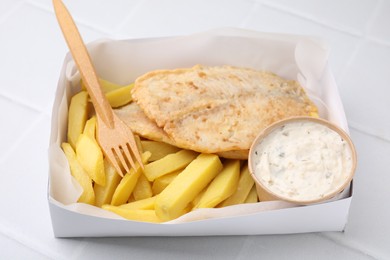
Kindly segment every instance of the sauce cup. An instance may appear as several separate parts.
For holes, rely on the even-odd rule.
[[[322,202],[331,199],[348,187],[354,175],[357,162],[355,147],[348,134],[335,124],[323,119],[311,117],[292,117],[274,123],[262,131],[253,142],[250,149],[248,163],[250,172],[255,182],[258,195],[260,201],[282,200],[300,205],[305,205]]]

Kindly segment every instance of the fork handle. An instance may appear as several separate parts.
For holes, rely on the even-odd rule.
[[[113,111],[107,99],[102,90],[94,67],[85,45],[77,28],[71,16],[61,0],[53,0],[54,9],[59,23],[73,58],[79,70],[82,79],[90,96],[96,112],[106,125],[113,129],[114,126]]]

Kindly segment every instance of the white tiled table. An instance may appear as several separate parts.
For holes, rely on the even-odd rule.
[[[193,259],[257,259],[260,255],[267,259],[390,259],[390,253],[390,75],[390,0],[323,0],[319,1],[299,0],[292,1],[284,0],[193,0],[189,1],[129,0],[66,0],[66,4],[74,16],[86,42],[105,37],[120,39],[188,34],[218,27],[236,27],[262,31],[317,35],[329,42],[332,48],[331,65],[337,81],[350,125],[352,137],[358,150],[359,163],[355,180],[355,193],[350,212],[349,221],[345,232],[266,236],[163,238],[146,238],[54,239],[52,231],[46,194],[48,169],[47,154],[51,108],[60,69],[67,49],[53,13],[51,0],[0,0],[0,178],[0,259],[101,259],[106,258],[149,259],[164,258]]]

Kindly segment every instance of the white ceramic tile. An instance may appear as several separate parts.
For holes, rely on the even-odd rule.
[[[171,35],[188,34],[195,32],[212,29],[218,27],[239,27],[241,23],[252,9],[254,4],[250,1],[222,0],[206,1],[208,0],[193,0],[189,1],[171,0],[167,1],[151,0],[142,2],[142,3],[123,26],[121,31],[124,36],[131,37],[154,37]]]
[[[365,251],[376,259],[389,259],[390,255],[390,221],[390,209],[389,205],[390,191],[389,187],[390,179],[390,162],[389,158],[390,152],[390,142],[386,142],[380,139],[363,134],[357,131],[351,130],[351,136],[357,149],[358,155],[358,165],[355,178],[354,187],[354,197],[351,204],[349,220],[345,233],[333,233],[328,235],[336,239],[341,244],[351,246]]]
[[[17,150],[8,156],[6,160],[0,163],[0,175],[2,182],[0,193],[0,197],[4,203],[0,208],[0,232],[41,253],[55,259],[71,257],[78,252],[79,248],[83,246],[82,239],[66,240],[55,239],[53,234],[47,200],[48,168],[48,144],[50,132],[50,118],[41,116],[39,121],[34,126],[28,134],[24,136]]]
[[[113,1],[101,0],[85,0],[81,1],[77,0],[63,0],[64,3],[73,17],[78,21],[89,25],[93,27],[98,28],[108,33],[112,32],[126,17],[135,11],[137,6],[141,0],[134,0],[130,1],[126,0],[117,0]],[[52,5],[52,1],[44,0],[32,0],[33,3],[38,3],[44,5],[49,9],[53,9]]]
[[[314,234],[279,235],[275,236],[265,236],[249,237],[247,244],[240,253],[240,259],[255,259],[254,256],[259,255],[263,259],[316,259],[320,260],[335,259],[372,259],[369,256],[359,250],[348,248],[324,237],[320,234],[312,233]]]
[[[319,1],[303,0],[297,0],[293,1],[287,0],[267,0],[268,3],[273,6],[285,8],[310,19],[318,21],[322,23],[328,24],[335,28],[356,33],[363,33],[369,20],[370,20],[372,13],[375,9],[378,0],[323,0]]]
[[[345,73],[339,85],[341,95],[347,116],[352,125],[368,132],[390,140],[390,90],[389,86],[390,78],[390,47],[371,42],[364,42],[359,51],[352,61]]]
[[[38,113],[33,111],[26,107],[15,103],[8,99],[0,96],[0,119],[2,126],[0,132],[0,142],[1,146],[0,153],[0,161],[5,159],[4,157],[14,145],[21,137],[31,125],[38,117]]]
[[[5,17],[11,15],[11,14],[14,10],[14,9],[18,7],[18,5],[24,0],[1,0],[0,3],[0,24],[4,18],[5,20]]]
[[[378,12],[374,19],[372,24],[368,31],[368,34],[372,36],[381,40],[383,40],[390,44],[390,14],[389,16],[390,10],[390,1],[382,1],[380,6],[378,8]]]
[[[358,149],[359,163],[354,185],[355,193],[350,213],[349,221],[345,233],[304,234],[283,236],[156,238],[54,239],[52,231],[47,200],[47,151],[50,123],[48,117],[38,113],[39,109],[47,112],[54,98],[54,93],[63,59],[67,49],[52,11],[50,0],[29,0],[37,4],[21,4],[17,1],[0,0],[0,71],[5,72],[1,74],[0,93],[0,120],[5,119],[10,125],[0,127],[0,176],[3,180],[0,192],[0,198],[7,202],[0,207],[0,259],[43,259],[47,256],[54,259],[80,259],[129,258],[152,259],[160,258],[199,259],[258,259],[259,255],[267,259],[389,259],[390,208],[386,206],[390,193],[388,186],[390,167],[388,156],[390,152],[390,143],[352,130],[352,137]],[[383,137],[389,137],[390,122],[389,87],[390,50],[387,45],[365,42],[345,71],[344,66],[354,52],[358,39],[340,31],[348,31],[359,34],[365,30],[366,22],[372,21],[368,36],[385,41],[389,40],[386,10],[378,11],[376,20],[371,17],[378,1],[360,0],[356,2],[351,0],[311,1],[296,0],[292,2],[284,0],[268,1],[265,7],[253,10],[256,1],[221,0],[215,1],[160,1],[154,0],[124,1],[64,0],[74,16],[86,26],[80,26],[81,32],[86,41],[118,33],[124,37],[140,37],[185,34],[222,26],[244,27],[257,30],[319,35],[331,43],[333,51],[331,63],[336,76],[341,71],[342,80],[339,85],[349,120],[353,125]],[[20,149],[6,150],[2,147],[13,145]],[[90,12],[89,6],[97,6],[96,12]],[[106,31],[105,35],[90,28]],[[384,7],[388,5],[387,1],[381,1]],[[10,132],[15,139],[7,138]]]
[[[39,109],[43,110],[47,109],[52,102],[60,71],[67,48],[63,37],[54,15],[29,5],[25,4],[16,12],[0,25],[0,33],[1,37],[0,46],[0,71],[5,72],[1,74],[1,83],[0,92],[5,94]],[[86,42],[93,40],[103,35],[87,29],[81,26],[81,32]]]
[[[11,259],[15,260],[20,259],[28,259],[32,260],[37,259],[43,260],[44,259],[50,259],[45,256],[35,251],[28,248],[14,240],[0,234],[0,248],[1,246],[0,255],[0,259]]]
[[[356,250],[352,250],[344,247],[318,234],[300,234],[298,235],[253,236],[219,237],[186,237],[180,238],[176,237],[158,238],[114,238],[86,239],[87,245],[81,252],[79,259],[105,259],[109,258],[118,259],[123,259],[129,256],[129,251],[133,259],[224,259],[370,259],[368,256]],[[108,250],[114,248],[116,250]]]
[[[331,50],[330,63],[332,70],[336,77],[338,76],[351,56],[358,43],[358,38],[353,36],[347,35],[329,28],[288,13],[278,11],[269,7],[261,6],[261,7],[253,11],[250,17],[247,19],[245,27],[251,29],[260,31],[307,35],[315,36],[321,38],[330,45]]]

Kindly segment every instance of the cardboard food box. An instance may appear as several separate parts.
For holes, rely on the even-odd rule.
[[[318,204],[306,206],[300,206],[280,201],[264,202],[238,205],[215,209],[199,209],[172,221],[158,224],[126,220],[112,213],[96,207],[76,202],[81,192],[81,188],[71,176],[66,158],[59,145],[66,140],[68,107],[71,96],[79,90],[80,76],[69,53],[65,59],[60,76],[52,114],[52,125],[49,152],[49,175],[48,198],[55,237],[137,236],[188,236],[282,234],[327,231],[342,231],[346,225],[352,196],[352,184],[338,196],[328,201]],[[284,78],[298,80],[305,89],[308,95],[319,108],[320,116],[338,125],[348,132],[348,127],[336,85],[328,64],[329,49],[321,40],[304,36],[273,34],[234,29],[220,29],[192,35],[153,39],[121,40],[100,40],[87,45],[98,74],[102,78],[118,84],[129,84],[142,74],[155,69],[172,69],[182,67],[191,67],[196,64],[211,65],[229,65],[271,71]]]

